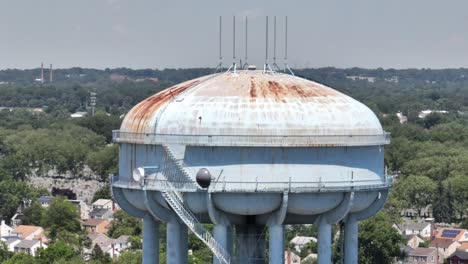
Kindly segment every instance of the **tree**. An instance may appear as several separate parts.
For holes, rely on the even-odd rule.
[[[432,203],[432,194],[436,187],[433,181],[427,177],[423,176],[414,176],[410,175],[403,179],[398,182],[396,187],[397,193],[402,198],[399,200],[406,201],[407,208],[412,208],[418,210],[419,217],[421,215],[421,210]]]
[[[111,264],[112,262],[112,260],[109,254],[103,252],[99,245],[95,245],[92,251],[91,258],[93,261],[93,263],[106,264]]]
[[[98,151],[90,153],[88,157],[87,162],[90,167],[94,172],[100,176],[102,181],[107,181],[110,174],[117,172],[118,156],[118,145],[109,145]]]
[[[122,252],[114,263],[115,264],[138,264],[142,263],[142,251],[125,251],[123,252]]]
[[[50,229],[50,239],[55,240],[59,234],[64,232],[67,233],[77,234],[81,230],[81,226],[79,220],[79,215],[77,207],[63,197],[59,196],[53,198],[43,217],[42,226],[46,228]]]
[[[97,191],[94,194],[92,199],[92,203],[93,203],[99,199],[112,199],[112,195],[110,190],[110,186],[107,184],[105,185]]]
[[[451,222],[450,207],[447,200],[446,193],[445,189],[442,183],[443,182],[439,182],[437,186],[437,193],[436,195],[437,199],[434,199],[432,206],[433,208],[433,215],[435,219],[436,222],[441,223],[449,223]]]
[[[30,255],[25,253],[16,253],[9,259],[1,263],[4,264],[37,264],[33,256]]]
[[[72,259],[72,258],[76,256],[75,251],[69,246],[65,243],[61,241],[54,242],[56,243],[51,244],[45,249],[40,250],[39,253],[38,259],[40,263],[46,264],[50,263],[54,263],[60,260],[63,261],[68,261]]]
[[[402,258],[404,255],[403,249],[405,245],[405,238],[401,235],[393,228],[391,223],[387,221],[385,213],[381,212],[368,220],[362,221],[359,225],[359,263],[362,264],[375,264],[373,263],[388,264],[393,263],[394,259],[398,257]]]
[[[110,229],[109,227],[108,235],[113,238],[117,238],[122,235],[137,236],[141,235],[142,231],[142,222],[140,219],[132,217],[122,210],[114,212],[114,221],[113,219]]]
[[[13,253],[8,251],[8,246],[2,241],[0,241],[0,263],[1,263],[6,260],[12,257]]]
[[[41,224],[42,219],[44,210],[41,205],[38,201],[33,201],[30,206],[24,209],[23,212],[22,224],[40,226]]]

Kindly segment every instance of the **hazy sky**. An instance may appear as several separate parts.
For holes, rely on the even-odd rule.
[[[289,15],[289,64],[293,67],[322,67],[327,66],[344,67],[425,68],[468,67],[468,1],[412,0],[309,0],[299,1],[289,0],[273,1],[237,0],[233,1],[127,0],[0,0],[0,69],[11,68],[37,68],[42,60],[46,65],[51,63],[58,68],[77,66],[100,68],[129,67],[133,68],[198,67],[214,67],[218,62],[218,16],[223,15],[223,47],[224,65],[232,63],[232,16],[237,15],[237,55],[244,57],[244,38],[245,16],[249,16],[249,63],[263,65],[265,50],[265,15],[278,16],[278,62],[282,64],[284,16]],[[270,48],[274,44],[271,37]]]

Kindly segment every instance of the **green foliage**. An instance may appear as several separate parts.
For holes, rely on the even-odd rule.
[[[21,181],[5,180],[0,182],[0,189],[2,190],[0,193],[0,219],[5,219],[9,220],[15,213],[19,205],[25,200],[34,200],[42,195],[46,195],[48,194],[47,190],[33,187],[26,183]]]
[[[99,199],[112,199],[112,195],[110,190],[110,186],[109,185],[105,185],[94,194],[92,199],[92,203],[93,203]]]
[[[108,235],[113,238],[117,238],[122,235],[138,236],[142,234],[142,222],[140,219],[132,217],[122,210],[114,212],[114,221],[113,219],[110,229],[109,227]]]
[[[34,257],[28,254],[24,253],[16,253],[9,259],[1,263],[4,264],[37,264],[37,263]]]
[[[112,258],[106,253],[104,253],[98,245],[95,245],[92,251],[91,258],[92,262],[90,263],[103,264],[111,264],[112,262]]]
[[[419,211],[419,215],[421,215],[421,209],[431,204],[432,200],[432,195],[436,188],[436,186],[432,180],[427,177],[423,176],[413,176],[411,175],[399,181],[395,187],[396,193],[401,196],[401,200],[406,202],[405,205],[406,208],[412,208]]]
[[[87,163],[92,170],[101,177],[102,181],[107,181],[110,174],[117,173],[118,155],[118,145],[111,145],[103,148],[95,152],[90,153],[87,159]]]
[[[75,257],[75,251],[69,246],[65,243],[61,241],[58,241],[54,243],[49,245],[46,249],[39,250],[39,256],[37,257],[38,263],[42,264],[54,263],[60,261],[68,261]]]
[[[376,263],[387,264],[393,263],[395,258],[404,256],[404,251],[401,251],[405,244],[405,238],[401,235],[392,227],[392,223],[388,222],[384,213],[380,213],[375,216],[367,220],[363,221],[359,224],[359,263],[366,264],[372,264]]]
[[[13,253],[8,251],[8,246],[2,241],[0,241],[0,263],[1,263],[6,260],[12,257]]]
[[[114,261],[114,264],[138,264],[142,263],[142,256],[143,254],[141,250],[137,251],[125,251],[121,253],[117,259],[117,260]]]
[[[23,212],[22,224],[40,226],[43,216],[44,210],[41,205],[38,201],[33,201],[30,206],[24,209]]]
[[[54,197],[46,211],[43,215],[42,226],[50,230],[49,236],[53,241],[59,237],[61,237],[69,241],[76,237],[77,233],[81,231],[81,226],[79,221],[79,217],[78,208],[70,202],[63,197],[59,196],[58,197]]]

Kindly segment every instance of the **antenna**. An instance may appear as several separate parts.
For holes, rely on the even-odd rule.
[[[288,18],[286,15],[285,20],[285,49],[284,66],[284,72],[289,71],[290,74],[294,76],[294,74],[288,65],[287,61],[288,53],[287,54],[288,50]]]
[[[263,73],[267,73],[269,70],[269,72],[273,72],[271,68],[268,63],[268,42],[269,38],[268,37],[268,16],[266,16],[266,37],[265,42],[266,46],[265,53],[265,61],[264,66]]]
[[[243,69],[246,69],[248,66],[248,18],[246,15],[245,20],[245,61],[243,65],[242,66]]]
[[[53,71],[52,64],[50,64],[50,70],[49,74],[50,74],[49,78],[49,82],[52,82],[53,80]]]
[[[274,50],[273,59],[273,64],[274,68],[278,71],[280,71],[280,69],[276,62],[276,28],[277,30],[276,23],[276,16],[274,16],[274,40],[273,47],[274,45],[273,52]]]
[[[41,82],[43,85],[44,81],[44,66],[42,61],[41,63]]]
[[[236,60],[235,45],[236,41],[235,36],[236,27],[235,29],[235,16],[233,16],[233,62],[231,66],[230,67],[227,72],[231,71],[232,68],[233,73],[236,73],[237,63],[236,65]]]
[[[216,69],[215,73],[222,68],[222,35],[222,18],[220,15],[219,20],[219,63]]]

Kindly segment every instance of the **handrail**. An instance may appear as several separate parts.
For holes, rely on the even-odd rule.
[[[384,131],[382,134],[360,135],[203,135],[175,134],[145,133],[139,133],[113,130],[113,138],[114,142],[123,143],[156,144],[180,144],[202,146],[282,146],[286,147],[313,146],[358,146],[385,145],[390,143],[390,133]]]
[[[393,185],[393,176],[387,176],[383,179],[369,180],[356,180],[324,181],[320,179],[317,181],[233,181],[219,181],[212,184],[209,188],[208,192],[282,192],[286,191],[295,193],[310,192],[326,192],[345,191],[376,190],[387,189]],[[193,182],[183,181],[178,181],[162,179],[157,177],[154,179],[146,179],[146,185],[149,190],[157,190],[162,191],[166,190],[188,192],[196,192],[201,189],[193,186]],[[141,188],[141,183],[128,180],[118,180],[113,183],[121,187],[125,187],[135,189]]]

